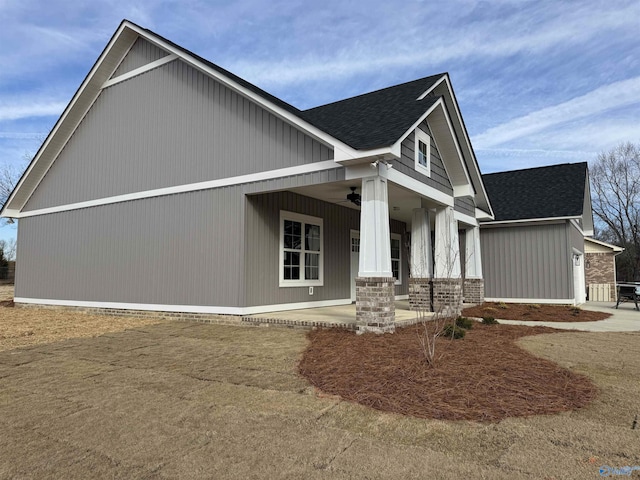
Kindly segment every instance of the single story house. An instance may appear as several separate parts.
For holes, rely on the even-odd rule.
[[[459,308],[463,299],[482,302],[484,284],[480,250],[479,222],[495,218],[448,74],[443,73],[303,111],[151,31],[125,20],[118,28],[34,158],[0,212],[0,216],[19,219],[15,303],[91,308],[237,315],[356,302],[357,323],[362,331],[393,330],[394,298],[409,298],[414,307]],[[465,233],[461,248],[459,233]]]
[[[585,272],[585,236],[593,235],[593,219],[587,162],[570,164],[564,164],[510,171],[483,175],[483,181],[494,211],[494,219],[480,221],[483,271],[485,282],[485,296],[487,301],[497,301],[531,303],[580,304],[586,302]]]
[[[588,300],[592,301],[613,302],[617,301],[616,294],[616,256],[622,252],[624,248],[614,245],[589,237],[585,237],[585,271]]]

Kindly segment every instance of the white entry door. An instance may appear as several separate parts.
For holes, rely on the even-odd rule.
[[[356,302],[356,290],[355,279],[358,275],[359,267],[360,239],[360,235],[359,231],[351,230],[350,241],[350,252],[351,275],[351,298],[352,302]]]

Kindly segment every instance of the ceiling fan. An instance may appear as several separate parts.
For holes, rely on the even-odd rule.
[[[351,202],[357,206],[361,206],[361,195],[357,193],[356,192],[357,187],[350,187],[351,191],[346,197],[346,201],[350,201]]]

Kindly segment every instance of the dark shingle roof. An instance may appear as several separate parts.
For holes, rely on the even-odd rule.
[[[578,216],[583,214],[585,190],[587,171],[587,163],[564,164],[481,175],[497,221]]]
[[[300,113],[301,117],[331,135],[356,149],[370,149],[393,145],[413,124],[439,97],[435,96],[428,96],[421,100],[416,99],[446,74],[438,74],[413,81],[306,110]]]

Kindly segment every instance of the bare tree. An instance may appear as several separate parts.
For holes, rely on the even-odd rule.
[[[597,218],[599,238],[619,245],[625,248],[624,253],[617,257],[618,273],[618,279],[630,281],[640,280],[640,144],[634,144],[626,142],[607,152],[600,153],[595,161],[590,165],[590,174],[592,190],[592,201],[593,211]]]
[[[3,240],[5,239],[0,240],[0,263],[3,259],[6,261],[14,261],[16,256],[16,251],[17,243],[15,238],[10,240]]]

